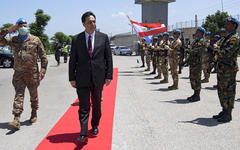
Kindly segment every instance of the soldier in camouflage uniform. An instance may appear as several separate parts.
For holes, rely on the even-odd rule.
[[[160,58],[160,51],[159,46],[161,42],[163,39],[163,34],[161,33],[160,35],[159,33],[157,45],[155,49],[156,58],[155,56],[156,62],[156,66],[158,73],[158,75],[153,78],[157,79],[161,79],[161,75],[162,73],[160,63],[161,59]]]
[[[151,57],[150,50],[149,46],[148,46],[146,41],[144,41],[143,45],[143,49],[145,53],[146,59],[147,69],[144,70],[146,71],[150,71],[150,67]]]
[[[142,66],[140,67],[145,67],[145,59],[144,61],[145,57],[144,59],[145,55],[145,51],[143,49],[144,45],[144,41],[146,40],[142,39],[139,44],[139,49],[142,63]]]
[[[153,70],[150,74],[156,74],[156,61],[157,63],[156,57],[155,48],[157,45],[158,38],[157,37],[153,37],[152,41],[150,45],[150,53],[152,62]]]
[[[190,47],[189,66],[190,64],[189,70],[190,68],[190,78],[191,86],[194,91],[194,94],[186,99],[190,102],[195,102],[200,100],[201,81],[202,61],[202,52],[205,48],[205,46],[203,36],[205,32],[205,29],[202,27],[198,27],[196,31],[195,36],[196,36]]]
[[[163,35],[163,39],[160,44],[159,46],[160,52],[160,63],[162,74],[163,72],[164,79],[159,82],[161,83],[168,83],[168,50],[164,48],[166,47],[164,46],[168,46],[170,45],[169,38],[169,34],[168,32],[164,32]]]
[[[221,106],[222,106],[222,111],[217,115],[213,116],[213,118],[218,120],[220,122],[230,122],[232,119],[232,110],[234,107],[235,96],[236,90],[236,76],[238,69],[237,57],[240,47],[240,38],[237,33],[236,31],[240,22],[236,19],[231,17],[228,17],[226,21],[225,27],[228,33],[222,42],[219,48],[219,50],[217,54],[217,84],[218,94]]]
[[[202,70],[204,75],[204,79],[200,82],[205,83],[209,82],[210,75],[209,68],[209,60],[208,47],[210,47],[210,40],[211,32],[206,32],[205,37],[205,45],[207,47],[203,50],[202,57]]]
[[[11,48],[14,55],[14,73],[12,83],[14,87],[16,92],[13,105],[13,110],[12,112],[14,116],[14,120],[8,124],[9,128],[18,129],[20,128],[20,116],[23,110],[23,105],[25,88],[27,87],[29,91],[30,95],[31,106],[32,110],[30,119],[30,123],[36,122],[37,118],[38,100],[38,96],[37,89],[41,81],[44,77],[46,72],[48,62],[46,54],[43,45],[38,37],[32,36],[34,35],[29,34],[27,27],[27,22],[21,17],[16,23],[17,24],[7,29],[0,32],[0,46],[4,46],[9,45]],[[6,35],[17,29],[20,35],[12,37],[5,38]],[[39,73],[37,60],[38,56],[40,57],[41,61],[41,69]]]
[[[171,73],[173,80],[173,85],[168,87],[169,90],[174,90],[178,89],[178,74],[177,69],[179,61],[178,54],[180,51],[180,49],[182,45],[181,39],[180,41],[179,37],[181,33],[181,31],[180,30],[176,30],[172,33],[174,33],[174,39],[171,43],[170,46],[167,46],[166,44],[165,48],[168,49],[169,57],[169,61]]]

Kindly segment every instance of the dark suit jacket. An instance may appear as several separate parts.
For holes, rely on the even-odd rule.
[[[107,35],[100,32],[95,31],[95,39],[93,53],[91,58],[89,54],[88,50],[86,45],[85,32],[83,32],[74,36],[72,40],[71,52],[69,64],[69,81],[76,81],[77,83],[77,87],[88,87],[90,84],[90,76],[92,76],[92,79],[95,86],[103,86],[105,82],[105,79],[112,79],[113,67],[111,50],[109,44],[109,40]]]

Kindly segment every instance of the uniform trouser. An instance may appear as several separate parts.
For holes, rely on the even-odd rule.
[[[178,82],[178,74],[177,70],[178,64],[178,56],[176,55],[174,56],[169,58],[169,61],[171,73],[173,80],[174,84],[177,84]]]
[[[234,103],[236,91],[236,74],[237,72],[232,69],[229,69],[229,67],[223,66],[220,69],[218,66],[217,71],[217,83],[218,95],[220,102],[221,106],[226,109],[228,108],[232,108],[234,107]]]
[[[144,65],[145,67],[145,59],[144,61],[145,51],[144,50],[140,50],[141,59],[143,67]]]
[[[64,61],[66,64],[68,57],[68,53],[63,53],[64,57]]]
[[[160,56],[157,56],[156,67],[157,67],[158,75],[159,76],[161,77],[162,72],[161,69],[161,61]]]
[[[190,72],[190,76],[191,88],[196,91],[200,91],[201,89],[201,76],[202,64],[200,63],[196,63],[194,64],[190,64],[190,68],[189,66]]]
[[[59,64],[60,60],[60,54],[61,56],[60,52],[55,52],[55,59]]]
[[[161,70],[163,74],[165,80],[168,80],[168,59],[166,57],[162,56],[160,58],[161,61],[160,62]]]
[[[81,128],[80,136],[81,135],[82,135],[86,136],[88,133],[88,123],[89,117],[90,107],[92,104],[92,118],[91,123],[92,127],[98,126],[100,121],[101,115],[101,101],[103,85],[102,86],[98,86],[94,85],[93,81],[91,79],[91,83],[89,87],[77,87],[77,92],[79,100],[79,109],[78,114],[79,112],[79,117]],[[91,98],[91,105],[90,102],[90,96]]]
[[[209,60],[208,56],[204,55],[202,55],[202,69],[204,74],[204,78],[207,79],[209,79],[210,75],[209,70],[208,72],[209,66]]]
[[[157,56],[155,55],[153,55],[152,60],[153,72],[157,71],[156,70]]]
[[[150,53],[147,51],[145,51],[146,56],[146,60],[147,68],[150,69],[150,65],[151,57]]]
[[[27,87],[29,91],[30,95],[31,108],[36,111],[38,108],[38,94],[37,89],[40,83],[39,79],[39,75],[38,71],[34,72],[35,73],[30,73],[15,71],[13,76],[12,83],[15,89],[15,96],[13,106],[13,111],[12,111],[15,116],[20,116],[23,110],[24,96],[26,86]]]

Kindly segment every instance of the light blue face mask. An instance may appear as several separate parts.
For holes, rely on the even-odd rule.
[[[27,34],[28,32],[28,28],[26,27],[20,27],[19,30],[19,34],[23,36]]]

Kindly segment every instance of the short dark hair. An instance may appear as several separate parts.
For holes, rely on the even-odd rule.
[[[82,22],[85,22],[87,17],[93,16],[96,20],[96,17],[93,12],[89,11],[87,12],[86,12],[83,14],[81,20],[82,18]]]

